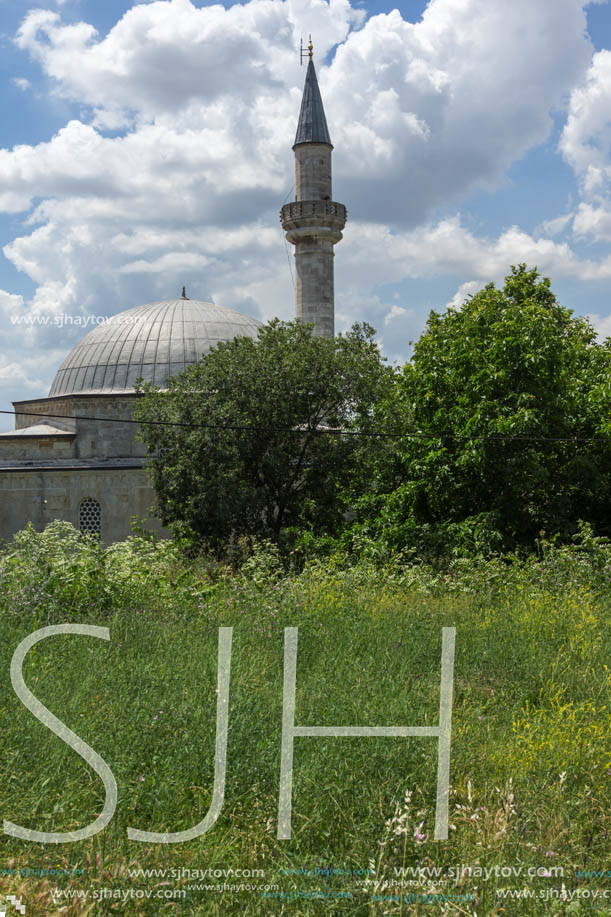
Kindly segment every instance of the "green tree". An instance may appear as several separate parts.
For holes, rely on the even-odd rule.
[[[168,381],[167,392],[144,383],[140,389],[144,396],[137,404],[135,418],[141,421],[170,421],[183,426],[142,425],[140,434],[149,451],[150,467],[163,524],[183,524],[194,538],[218,545],[231,536],[247,534],[276,538],[288,527],[307,527],[316,533],[333,532],[340,523],[352,488],[368,473],[375,452],[367,438],[336,434],[335,430],[367,432],[371,427],[374,404],[393,379],[393,370],[385,366],[369,325],[354,326],[348,334],[329,339],[312,336],[311,327],[300,322],[284,323],[276,320],[260,329],[257,341],[245,337],[217,345],[202,361]]]
[[[432,312],[410,362],[403,368],[392,396],[378,412],[378,424],[421,435],[395,443],[379,463],[375,483],[359,503],[366,530],[396,549],[411,545],[432,554],[469,548],[487,550],[532,549],[542,530],[565,540],[576,531],[579,519],[590,522],[599,533],[611,533],[611,343],[599,344],[590,322],[558,304],[547,279],[521,264],[507,276],[502,290],[490,284],[457,309],[449,308],[443,315]]]

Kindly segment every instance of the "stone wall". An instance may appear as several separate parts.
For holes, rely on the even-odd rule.
[[[72,418],[74,401],[69,398],[60,398],[54,399],[42,398],[12,403],[16,412],[15,423],[15,429],[23,429],[36,424],[45,423],[63,430],[74,431],[74,422]],[[50,417],[43,412],[47,411],[56,416]]]
[[[321,200],[332,200],[332,148],[326,144],[310,142],[294,146],[295,160],[295,177],[296,201]]]
[[[314,325],[313,333],[319,336],[334,337],[334,287],[333,248],[342,238],[342,233],[346,220],[346,209],[342,204],[332,201],[332,146],[326,143],[304,142],[294,145],[295,164],[296,200],[282,207],[280,218],[288,241],[295,246],[296,272],[296,318]]]
[[[145,456],[146,450],[143,444],[136,442],[135,437],[137,426],[131,423],[117,423],[116,420],[131,421],[134,397],[100,396],[73,396],[75,401],[74,414],[77,418],[76,423],[76,456],[82,459]],[[78,420],[79,416],[95,419],[91,420]]]
[[[73,454],[75,435],[71,434],[46,434],[42,436],[28,436],[21,434],[13,436],[4,434],[0,440],[0,466],[17,462],[30,461],[44,462],[59,459],[69,459]]]
[[[310,237],[295,245],[296,287],[296,318],[302,321],[314,323],[314,334],[325,337],[334,337],[334,280],[333,261],[334,257],[333,242],[327,242],[315,237]]]
[[[102,469],[89,468],[58,470],[41,469],[0,471],[0,542],[8,541],[31,521],[38,531],[56,519],[67,520],[79,529],[79,512],[81,503],[89,498],[98,501],[101,511],[101,540],[107,544],[123,540],[131,534],[131,517],[149,518],[147,529],[162,531],[158,520],[150,518],[155,495],[146,471],[141,468],[109,468]]]
[[[136,425],[130,423],[135,396],[72,395],[49,399],[39,399],[15,403],[15,410],[25,412],[16,416],[16,427],[20,430],[43,422],[67,432],[58,434],[6,434],[0,437],[0,541],[7,541],[31,521],[39,531],[55,519],[67,520],[78,528],[81,502],[88,499],[98,501],[101,511],[101,538],[107,544],[126,538],[131,532],[131,519],[149,517],[156,498],[148,475],[142,466],[146,451],[144,445],[135,441]],[[159,530],[159,522],[153,519],[148,527]]]
[[[115,422],[131,420],[134,395],[97,395],[91,394],[42,399],[14,403],[15,412],[24,411],[16,416],[16,429],[22,429],[42,422],[64,430],[77,432],[73,454],[75,458],[93,458],[102,459],[116,457],[146,456],[144,445],[135,441],[136,424]],[[4,454],[4,439],[0,439],[1,459]]]

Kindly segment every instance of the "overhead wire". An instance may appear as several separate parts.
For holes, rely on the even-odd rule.
[[[289,268],[293,288],[295,291],[296,287],[293,271],[293,268],[291,263],[289,251],[288,244],[285,236],[284,243],[285,251]],[[282,212],[282,208],[286,203],[289,197],[292,193],[295,187],[293,183],[282,204],[280,209]]]
[[[274,428],[242,424],[205,424],[180,421],[158,420],[137,420],[125,418],[113,418],[82,415],[73,415],[53,414],[41,411],[34,413],[19,411],[0,410],[0,414],[24,417],[49,418],[67,420],[91,421],[109,423],[133,424],[139,426],[170,426],[212,430],[251,433],[265,433],[298,435],[308,433],[324,435],[395,439],[418,439],[468,441],[502,441],[545,442],[604,442],[611,441],[611,436],[582,437],[574,436],[534,436],[526,434],[458,434],[449,432],[441,433],[430,433],[419,431],[378,431],[346,430],[322,426],[303,426]]]

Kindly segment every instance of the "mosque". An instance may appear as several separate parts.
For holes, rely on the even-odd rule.
[[[139,378],[165,388],[167,378],[179,374],[206,355],[216,344],[241,336],[256,338],[260,323],[251,317],[213,303],[189,299],[184,288],[180,298],[146,304],[121,312],[87,334],[70,352],[58,370],[47,398],[14,402],[15,430],[0,434],[0,542],[5,542],[31,522],[38,531],[55,519],[66,520],[84,532],[96,533],[106,545],[129,537],[133,518],[146,519],[147,528],[160,528],[154,514],[155,495],[146,468],[146,450],[135,438],[136,425],[129,422],[135,397],[135,382]],[[315,335],[334,336],[333,248],[341,240],[346,218],[346,207],[332,200],[332,147],[309,43],[309,59],[295,141],[295,200],[282,207],[281,220],[288,241],[294,245],[296,276],[296,318],[313,324]]]

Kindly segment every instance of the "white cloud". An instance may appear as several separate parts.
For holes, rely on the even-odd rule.
[[[588,190],[595,190],[608,175],[611,132],[611,51],[603,50],[593,54],[591,65],[582,84],[572,91],[567,122],[564,128],[560,143],[560,149],[581,179]]]
[[[589,236],[599,241],[611,241],[611,202],[604,201],[595,204],[584,202],[580,203],[573,224],[573,230],[577,236]]]
[[[415,226],[439,203],[459,198],[476,185],[492,186],[510,163],[547,135],[551,125],[549,113],[586,71],[591,57],[581,0],[515,0],[510,6],[501,0],[431,0],[418,24],[405,21],[397,10],[371,17],[361,29],[350,31],[364,16],[343,0],[322,4],[304,0],[269,3],[253,0],[242,5],[195,7],[190,0],[161,0],[132,7],[103,39],[89,23],[64,24],[58,12],[30,10],[19,30],[16,44],[41,64],[61,95],[92,108],[92,124],[101,130],[134,126],[132,147],[147,146],[142,181],[154,181],[159,170],[152,168],[158,141],[173,180],[172,160],[186,158],[186,166],[214,185],[219,176],[202,153],[216,149],[233,174],[223,176],[223,193],[246,186],[256,174],[267,189],[288,178],[287,150],[292,139],[303,77],[295,53],[300,23],[306,17],[315,35],[317,62],[339,42],[332,64],[318,69],[336,150],[336,171],[355,216]],[[80,142],[75,129],[52,149],[19,150],[16,160],[44,160],[68,150],[73,140],[75,163],[79,162]],[[90,137],[85,166],[92,178],[91,159],[106,157],[109,146]],[[106,168],[98,180],[98,193],[116,190],[116,166],[111,155],[111,176]],[[10,189],[4,191],[13,210],[27,198]],[[43,193],[53,194],[53,169]],[[117,139],[109,142],[126,151]]]
[[[384,328],[396,322],[397,319],[403,319],[407,315],[408,315],[410,311],[393,303],[389,312],[384,317]]]
[[[482,286],[481,282],[471,280],[461,284],[454,296],[447,304],[447,308],[460,309],[469,296],[473,295],[480,290]]]
[[[530,236],[514,226],[495,239],[477,238],[462,225],[460,217],[430,222],[435,206],[459,200],[475,186],[494,187],[508,165],[549,134],[551,111],[585,75],[592,55],[581,0],[431,0],[419,23],[408,23],[397,10],[364,19],[346,0],[248,0],[244,4],[196,6],[189,0],[158,0],[133,6],[103,38],[87,23],[64,24],[58,12],[38,9],[27,13],[16,37],[17,46],[39,64],[56,94],[84,108],[80,120],[71,120],[47,142],[0,150],[0,210],[27,215],[24,233],[3,248],[7,258],[36,282],[37,290],[27,308],[35,315],[69,313],[109,315],[140,302],[176,295],[184,282],[192,293],[266,318],[293,314],[294,294],[277,213],[292,184],[292,146],[304,75],[296,56],[302,21],[315,35],[315,56],[334,148],[335,197],[346,202],[351,216],[336,260],[338,327],[363,318],[386,330],[386,342],[417,334],[418,312],[405,305],[388,306],[374,294],[376,285],[444,273],[473,278],[470,283],[502,279],[510,264],[526,260],[557,276],[608,277],[611,265],[580,260],[567,244]],[[52,349],[72,346],[79,333],[42,326],[31,333],[39,344]],[[321,63],[336,45],[337,51],[326,67]]]
[[[59,93],[101,109],[119,110],[128,107],[139,119],[150,120],[165,113],[173,118],[196,100],[201,104],[226,97],[238,98],[242,103],[260,98],[262,88],[273,89],[286,82],[286,74],[297,75],[295,48],[299,33],[297,25],[306,9],[311,28],[315,30],[319,60],[336,43],[344,40],[351,24],[361,22],[365,13],[353,10],[347,0],[333,0],[329,5],[295,1],[272,3],[256,0],[225,9],[220,4],[198,9],[190,0],[160,0],[154,3],[134,5],[102,40],[89,23],[63,24],[58,13],[41,10],[29,12],[16,35],[16,44],[40,62],[47,74],[56,80]]]
[[[607,338],[611,338],[611,315],[603,317],[599,314],[589,314],[588,317],[597,332],[598,340],[602,343]]]
[[[583,198],[578,207],[573,224],[573,230],[576,236],[588,237],[597,241],[611,241],[611,50],[601,50],[593,55],[591,65],[584,79],[571,93],[568,118],[560,140],[560,149],[578,177]]]
[[[31,84],[29,80],[25,78],[13,77],[11,81],[16,87],[23,91],[25,91],[30,88]]]
[[[10,401],[36,397],[48,394],[49,382],[65,353],[65,348],[55,346],[45,350],[37,350],[40,340],[35,327],[19,323],[23,318],[31,314],[29,306],[25,302],[23,297],[0,290],[0,389],[4,397],[0,406],[5,411],[10,409]],[[0,414],[0,431],[14,428],[14,418],[9,414]]]
[[[0,385],[16,385],[22,387],[29,392],[23,395],[24,400],[30,396],[31,392],[43,394],[46,394],[44,381],[36,377],[36,373],[39,368],[34,361],[30,360],[28,365],[21,362],[0,365]]]
[[[390,307],[378,300],[379,305],[377,312],[381,315],[387,310],[379,324],[380,331],[378,337],[383,353],[391,363],[403,363],[411,356],[412,342],[418,338],[422,330],[423,322],[423,317],[420,311],[414,308],[407,308],[393,303]]]
[[[583,279],[603,279],[611,276],[611,258],[598,262],[579,258],[566,243],[534,237],[514,226],[501,233],[497,238],[478,237],[462,225],[459,215],[412,230],[392,233],[382,224],[352,224],[351,244],[336,259],[341,288],[344,284],[370,284],[396,283],[406,278],[429,278],[439,274],[469,276],[473,279],[464,286],[502,280],[511,265],[523,262],[538,266],[540,271],[559,277],[579,277]]]
[[[575,215],[574,213],[567,213],[551,219],[544,220],[537,229],[537,234],[546,235],[553,237],[560,235],[568,228]]]
[[[24,300],[21,295],[13,294],[3,290],[0,290],[0,310],[8,317],[19,314],[24,306]]]
[[[339,47],[334,62],[325,75],[324,88],[337,151],[337,168],[354,214],[411,226],[420,223],[435,205],[457,200],[475,186],[494,187],[508,165],[549,134],[551,109],[560,105],[576,81],[586,72],[592,49],[584,35],[585,21],[581,3],[563,0],[558,4],[527,0],[508,3],[491,0],[431,0],[419,24],[405,22],[398,11],[373,17]]]

